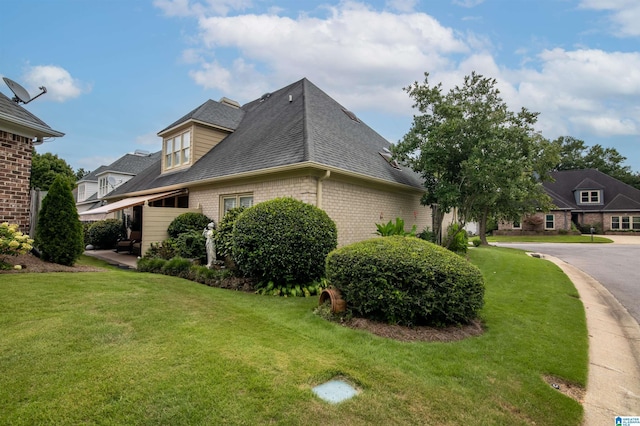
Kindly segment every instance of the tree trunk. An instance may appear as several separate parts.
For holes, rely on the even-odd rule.
[[[488,245],[487,239],[486,236],[487,218],[488,214],[487,210],[485,209],[482,214],[479,221],[479,229],[478,231],[480,239],[481,245]]]
[[[438,204],[431,204],[432,216],[432,225],[436,244],[441,245],[442,241],[442,224],[444,217],[444,215],[439,208]]]

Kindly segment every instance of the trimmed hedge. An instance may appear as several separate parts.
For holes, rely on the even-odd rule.
[[[327,257],[326,272],[329,283],[340,290],[344,299],[353,315],[387,323],[412,326],[423,325],[434,325],[465,324],[476,318],[484,303],[484,279],[479,269],[460,256],[444,248],[414,237],[391,236],[383,238],[376,238],[349,245],[333,251]]]
[[[213,220],[201,213],[190,212],[188,213],[184,213],[176,217],[170,224],[167,230],[169,237],[173,238],[177,238],[180,234],[192,231],[194,231],[202,233],[204,229]]]
[[[292,198],[278,198],[255,205],[247,209],[239,215],[232,233],[233,245],[233,258],[238,268],[246,275],[263,282],[272,282],[277,286],[285,286],[292,283],[299,284],[306,284],[317,280],[323,276],[326,255],[337,246],[337,228],[332,219],[322,210],[314,206]]]
[[[122,221],[118,219],[106,219],[92,223],[88,230],[88,235],[87,237],[88,243],[98,248],[105,249],[110,249],[115,247],[116,243],[122,236]]]

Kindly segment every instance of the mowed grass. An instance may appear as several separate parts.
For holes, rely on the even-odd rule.
[[[551,374],[585,386],[587,373],[587,335],[583,307],[572,284],[555,265],[510,249],[481,248],[470,250],[470,259],[481,268],[487,280],[486,305],[481,314],[487,330],[482,336],[451,343],[400,343],[325,321],[312,313],[318,298],[277,298],[211,288],[177,278],[111,269],[100,273],[0,274],[0,424],[190,424],[319,424],[580,425],[583,412],[580,404],[550,387],[541,376]],[[347,378],[361,390],[353,399],[332,406],[313,395],[312,387],[338,375]]]

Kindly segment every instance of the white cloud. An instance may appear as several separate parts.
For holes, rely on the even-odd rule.
[[[638,23],[640,20],[640,3],[636,0],[582,0],[580,4],[580,8],[612,12],[609,17],[613,27],[612,32],[616,35],[622,37],[635,37],[640,36],[640,27]]]
[[[32,96],[37,87],[45,86],[47,90],[47,95],[42,99],[49,99],[60,102],[79,97],[82,93],[87,93],[91,91],[90,85],[85,84],[74,78],[63,68],[52,65],[44,66],[33,66],[29,68],[24,76],[24,82],[28,85]]]
[[[452,65],[448,55],[467,52],[469,48],[452,30],[441,25],[432,17],[423,13],[396,14],[384,11],[376,11],[361,3],[344,2],[334,7],[327,7],[327,16],[323,18],[301,15],[295,19],[285,16],[248,14],[229,17],[213,16],[198,19],[202,44],[211,51],[219,49],[236,49],[243,60],[228,64],[219,59],[210,62],[202,60],[201,69],[190,72],[193,79],[204,87],[222,89],[229,92],[248,92],[246,83],[256,86],[268,81],[252,96],[306,76],[331,93],[344,93],[343,102],[351,93],[356,103],[350,108],[364,108],[373,106],[356,89],[384,88],[402,93],[400,89],[422,75],[425,70],[448,68]],[[404,101],[400,107],[394,100],[397,96],[384,96],[385,102],[376,104],[376,108],[390,110],[407,107]]]

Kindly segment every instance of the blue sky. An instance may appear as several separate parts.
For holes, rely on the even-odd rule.
[[[446,90],[462,82],[472,71],[496,79],[504,100],[514,112],[523,107],[540,113],[537,129],[549,140],[564,135],[618,149],[634,172],[640,171],[640,1],[634,0],[398,0],[376,1],[218,0],[9,0],[2,2],[0,34],[0,74],[19,82],[35,96],[39,86],[46,86],[49,92],[24,107],[66,136],[45,142],[37,151],[57,154],[75,169],[93,170],[137,149],[156,151],[162,147],[156,133],[208,99],[218,100],[224,96],[244,103],[306,77],[393,143],[408,131],[412,120],[411,100],[402,89],[415,81],[423,81],[427,71],[431,83],[441,82]],[[0,92],[12,97],[9,87],[0,82]]]

